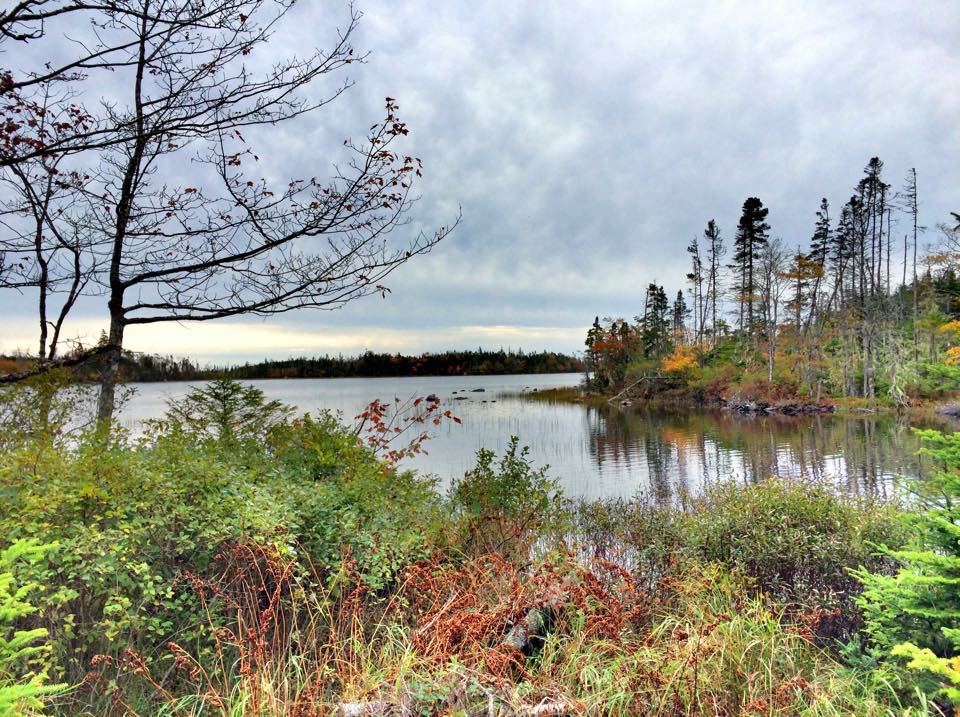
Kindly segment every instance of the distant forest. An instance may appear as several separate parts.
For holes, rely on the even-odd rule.
[[[418,356],[369,352],[353,357],[336,356],[306,357],[263,361],[234,366],[217,366],[202,368],[190,360],[124,352],[120,372],[124,380],[148,382],[186,380],[204,380],[226,377],[237,379],[374,377],[521,374],[540,374],[584,371],[584,364],[580,358],[555,352],[491,351],[478,349],[467,351],[447,351],[439,353],[425,353]],[[90,372],[90,378],[96,378],[96,365],[87,364],[84,373]]]

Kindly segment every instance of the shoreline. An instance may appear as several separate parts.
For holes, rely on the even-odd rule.
[[[816,416],[821,415],[853,418],[874,415],[902,415],[914,419],[935,419],[960,421],[960,403],[955,398],[921,399],[905,408],[880,402],[866,403],[862,398],[827,398],[817,402],[798,399],[787,399],[779,401],[728,399],[716,395],[705,399],[695,399],[688,396],[670,395],[651,398],[628,398],[615,401],[616,393],[609,394],[585,389],[581,386],[520,392],[518,396],[531,400],[615,408],[622,410],[637,409],[696,411],[711,410],[746,416],[760,416],[771,415],[793,417]]]

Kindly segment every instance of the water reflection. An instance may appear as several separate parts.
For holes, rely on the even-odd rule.
[[[855,494],[889,495],[895,475],[920,476],[924,466],[915,454],[919,444],[905,419],[892,416],[743,416],[720,411],[656,412],[533,400],[520,395],[525,391],[578,384],[581,377],[575,374],[543,376],[423,377],[384,379],[300,379],[252,382],[269,396],[307,411],[338,410],[348,421],[371,400],[435,393],[463,420],[462,425],[448,424],[427,445],[428,454],[407,461],[406,466],[438,477],[441,488],[473,466],[477,449],[488,448],[501,454],[513,434],[531,448],[531,459],[538,465],[550,464],[549,474],[570,496],[588,498],[629,497],[643,491],[664,502],[675,502],[719,481],[757,482],[770,475],[831,481]],[[188,384],[149,384],[138,386],[136,395],[120,417],[133,431],[141,420],[162,414],[165,399],[184,395]],[[955,426],[935,423],[924,427],[956,430]]]
[[[862,417],[816,416],[799,417],[775,415],[745,416],[722,411],[684,412],[624,411],[607,407],[586,409],[591,436],[590,453],[599,473],[636,476],[637,488],[662,502],[674,502],[713,483],[730,480],[753,484],[769,476],[834,482],[853,494],[888,496],[896,475],[918,476],[923,474],[922,458],[916,455],[919,444],[906,417],[867,415]],[[931,427],[954,431],[953,426],[935,423]]]

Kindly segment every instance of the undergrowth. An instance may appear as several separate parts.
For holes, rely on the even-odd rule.
[[[70,715],[631,715],[898,715],[939,713],[899,662],[872,653],[852,569],[893,576],[910,535],[897,507],[846,497],[820,485],[771,480],[754,486],[717,486],[678,510],[646,499],[575,504],[564,498],[544,470],[534,468],[517,439],[502,456],[480,450],[476,466],[443,495],[432,480],[399,469],[390,456],[419,449],[422,424],[448,415],[431,402],[410,420],[418,433],[407,449],[390,444],[386,426],[408,425],[378,404],[373,437],[328,415],[291,419],[284,408],[224,383],[188,404],[178,404],[142,438],[29,430],[4,452],[0,482],[5,501],[0,522],[7,543],[54,546],[18,563],[10,575],[29,589],[29,601],[5,623],[37,643],[11,663],[1,685],[25,686],[15,710]]]

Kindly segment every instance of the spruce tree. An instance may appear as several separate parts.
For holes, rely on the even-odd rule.
[[[752,336],[756,327],[757,283],[755,279],[755,271],[760,250],[768,241],[768,231],[771,227],[765,221],[769,211],[757,197],[750,197],[744,203],[735,238],[733,262],[730,266],[738,275],[738,293],[737,298],[740,303],[740,330]]]
[[[647,288],[644,314],[641,324],[641,338],[644,355],[649,358],[661,358],[668,349],[670,324],[669,319],[670,306],[667,296],[663,288],[655,283],[650,283]]]

